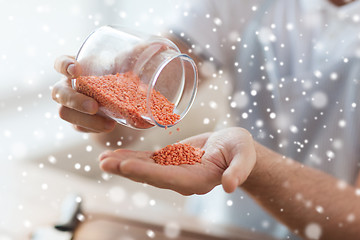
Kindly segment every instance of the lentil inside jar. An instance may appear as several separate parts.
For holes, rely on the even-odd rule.
[[[148,114],[147,103],[147,95],[148,85],[141,82],[138,76],[131,72],[124,73],[118,73],[113,75],[95,76],[81,76],[76,78],[76,90],[81,93],[93,98],[98,102],[106,114],[116,119],[123,119],[131,125],[140,128],[148,128],[154,125],[154,124],[145,119]],[[174,113],[175,105],[159,92],[154,89],[151,94],[150,105],[151,113],[158,124],[165,126],[173,125],[180,119],[180,115]]]

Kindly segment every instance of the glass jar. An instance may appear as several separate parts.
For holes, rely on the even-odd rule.
[[[182,54],[177,46],[166,38],[137,32],[124,28],[108,26],[102,26],[89,35],[82,45],[76,57],[79,64],[81,73],[79,77],[72,79],[72,87],[79,92],[94,98],[98,102],[100,107],[99,114],[103,114],[126,126],[138,129],[145,129],[157,126],[165,128],[173,126],[183,118],[189,110],[194,100],[198,84],[197,69],[193,60],[187,54]]]

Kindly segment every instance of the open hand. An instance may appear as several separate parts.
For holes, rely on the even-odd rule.
[[[100,166],[104,171],[126,177],[138,182],[143,182],[161,188],[170,189],[175,191],[184,195],[199,194],[205,194],[221,183],[226,192],[232,192],[247,179],[255,164],[256,158],[254,143],[251,136],[245,129],[239,128],[229,128],[217,132],[200,134],[181,141],[206,151],[202,158],[202,162],[198,164],[192,165],[183,164],[178,166],[170,165],[160,165],[156,163],[151,158],[153,152],[139,151],[120,149],[113,152],[107,151],[100,155]]]

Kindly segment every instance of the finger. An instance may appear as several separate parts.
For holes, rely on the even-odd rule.
[[[74,129],[80,132],[87,133],[100,133],[99,131],[95,131],[81,126],[75,125],[73,125]]]
[[[122,175],[137,182],[142,182],[160,188],[173,190],[183,195],[200,194],[204,194],[210,191],[215,185],[210,184],[207,182],[211,181],[206,174],[198,174],[201,170],[197,167],[193,165],[182,165],[178,166],[168,165],[167,166],[161,165],[147,161],[143,161],[136,159],[128,159],[120,163],[120,168]]]
[[[59,114],[60,118],[73,124],[89,130],[91,130],[95,132],[109,132],[114,129],[116,123],[112,120],[98,115],[90,115],[82,113],[64,106],[61,106],[59,110]]]
[[[144,161],[147,161],[154,162],[154,160],[150,158],[153,154],[153,152],[149,151],[136,151],[125,149],[118,149],[113,152],[119,156],[124,159],[133,158],[140,159]]]
[[[167,166],[159,165],[155,163],[147,162],[136,159],[127,159],[120,164],[120,168],[122,175],[127,177],[135,181],[140,182],[144,182],[151,185],[162,188],[176,188],[175,186],[181,185],[178,179],[179,172],[176,174],[174,172],[173,166]],[[181,168],[177,168],[180,172]]]
[[[222,176],[222,181],[223,189],[228,193],[234,192],[236,188],[244,182],[248,177],[254,167],[256,158],[255,155],[255,151],[248,151],[248,154],[241,154],[239,153],[235,155],[231,161],[229,166],[224,172]]]
[[[65,55],[58,57],[55,61],[55,62],[54,66],[55,70],[64,75],[68,78],[73,78],[78,76],[81,75],[81,70],[80,66],[74,57]]]
[[[155,162],[151,159],[151,154],[152,156],[153,152],[147,151],[135,151],[127,149],[118,149],[114,151],[106,151],[99,155],[99,160],[101,161],[106,158],[110,158],[111,157],[116,158],[120,160],[125,160],[131,158],[136,158],[145,161]]]
[[[184,180],[185,179],[192,182],[191,180],[191,176],[187,176],[187,172],[185,168],[182,168],[178,166],[167,166],[159,165],[155,163],[134,158],[122,159],[110,157],[103,160],[100,164],[101,169],[107,172],[114,174],[123,176],[137,182],[146,183],[153,186],[160,188],[171,189],[186,195],[187,192],[191,192],[191,186],[187,186]]]
[[[55,101],[64,106],[81,112],[83,113],[90,114],[92,115],[97,113],[99,108],[98,104],[94,99],[83,94],[77,92],[69,86],[68,80],[62,80],[54,85],[52,92],[52,97]]]

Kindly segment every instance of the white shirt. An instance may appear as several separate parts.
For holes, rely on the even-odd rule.
[[[336,7],[324,0],[290,0],[238,1],[234,0],[220,1],[208,1],[197,1],[198,5],[194,8],[185,4],[186,8],[182,19],[177,21],[173,28],[192,44],[193,50],[216,62],[222,70],[230,74],[234,88],[229,104],[234,111],[232,115],[238,126],[248,129],[257,141],[272,149],[307,165],[324,171],[346,182],[354,183],[360,167],[360,110],[360,86],[360,0],[342,7]],[[244,192],[239,191],[231,195],[224,195],[222,189],[218,188],[206,196],[194,197],[199,200],[193,207],[199,214],[218,222],[234,223],[258,231],[263,231],[280,238],[295,239],[287,230],[264,212]]]

